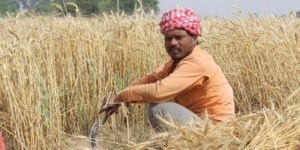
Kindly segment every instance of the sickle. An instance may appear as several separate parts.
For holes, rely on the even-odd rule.
[[[96,135],[96,131],[99,126],[100,128],[100,125],[104,125],[106,121],[110,115],[109,113],[111,112],[107,111],[106,110],[105,116],[101,123],[99,122],[101,121],[96,121],[93,125],[89,133],[89,141],[92,148],[96,148],[96,138],[95,140]]]

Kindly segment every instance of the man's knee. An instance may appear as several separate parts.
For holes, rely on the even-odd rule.
[[[162,109],[162,103],[157,104],[151,103],[150,102],[148,109],[148,116],[149,120],[156,118],[156,115],[160,113],[161,113]]]
[[[154,104],[150,103],[148,109],[148,117],[150,121],[153,120],[161,120],[158,118],[168,119],[166,120],[170,119],[176,122],[183,124],[190,122],[192,120],[200,120],[200,117],[186,108],[180,105],[173,102],[163,102],[165,103]]]
[[[166,119],[165,117],[167,110],[165,109],[168,109],[168,102],[164,103],[157,103],[159,104],[150,103],[148,107],[148,118],[150,122],[150,123],[154,129],[158,132],[162,131],[167,130],[165,126],[163,124],[160,119],[162,118]]]
[[[171,104],[171,102],[166,102],[162,103],[154,104],[156,103],[150,103],[148,109],[148,115],[149,119],[156,117],[158,115],[162,117],[167,113],[169,108]]]

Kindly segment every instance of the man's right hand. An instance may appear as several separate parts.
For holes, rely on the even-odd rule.
[[[102,102],[101,107],[99,111],[99,114],[103,114],[101,113],[106,112],[108,116],[112,115],[114,113],[118,114],[118,110],[121,104],[120,103],[121,101],[119,95],[114,94],[110,93],[104,97]]]

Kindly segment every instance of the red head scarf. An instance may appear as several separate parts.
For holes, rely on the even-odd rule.
[[[173,9],[163,14],[160,24],[160,31],[163,35],[168,30],[176,28],[182,28],[189,32],[190,33],[197,36],[201,36],[200,25],[200,19],[193,10],[189,9]]]

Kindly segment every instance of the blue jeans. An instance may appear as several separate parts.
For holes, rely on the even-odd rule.
[[[149,104],[148,113],[148,118],[153,128],[158,132],[167,131],[169,130],[167,126],[162,122],[160,118],[162,118],[168,121],[173,121],[175,124],[180,125],[187,125],[193,121],[201,121],[201,119],[199,116],[188,109],[174,102],[164,102],[162,103],[155,104],[151,103]]]

